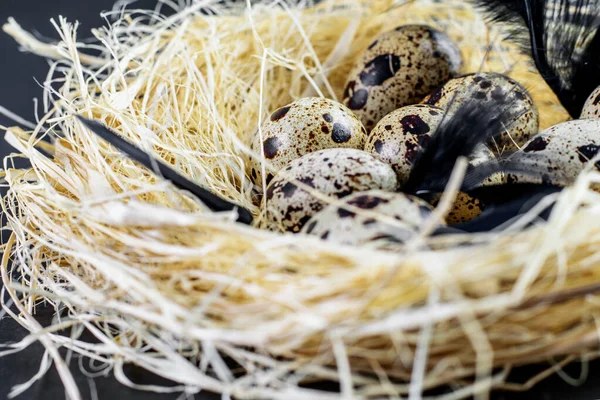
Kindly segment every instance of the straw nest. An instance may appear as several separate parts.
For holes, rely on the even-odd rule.
[[[20,153],[4,160],[3,178],[10,189],[2,204],[12,235],[3,250],[4,309],[32,333],[23,342],[3,348],[2,354],[17,351],[39,339],[58,369],[71,399],[81,398],[58,348],[95,359],[95,374],[112,373],[124,384],[152,391],[214,391],[239,398],[318,399],[402,397],[419,398],[426,389],[450,383],[455,390],[441,397],[452,400],[478,394],[484,399],[492,388],[525,389],[546,375],[537,376],[522,386],[506,380],[512,366],[553,359],[552,373],[571,360],[594,358],[598,340],[600,257],[600,196],[588,187],[600,178],[588,172],[559,197],[550,221],[522,232],[519,228],[529,216],[502,232],[436,239],[435,251],[424,251],[410,242],[401,252],[384,252],[366,248],[345,248],[302,236],[282,235],[235,224],[233,213],[212,213],[191,196],[162,181],[84,129],[72,116],[78,113],[101,120],[207,188],[251,210],[261,224],[263,205],[254,201],[245,165],[250,157],[249,138],[270,111],[300,96],[317,95],[338,99],[353,62],[377,34],[404,23],[426,23],[449,32],[465,54],[465,72],[483,70],[507,72],[530,89],[540,110],[543,128],[568,118],[531,64],[493,30],[463,1],[328,0],[318,5],[257,2],[243,4],[204,0],[181,8],[167,18],[156,10],[114,11],[112,28],[95,30],[95,42],[77,42],[75,26],[62,19],[54,22],[61,39],[56,44],[40,43],[12,20],[4,27],[25,49],[54,60],[44,87],[43,114],[33,130],[7,129],[5,138]],[[123,364],[131,362],[178,383],[177,387],[137,386],[123,374]],[[43,329],[32,317],[41,301],[53,305],[58,313],[53,326]],[[340,393],[320,392],[303,384],[320,380],[339,381]],[[25,156],[31,163],[31,169],[11,169],[12,158]],[[85,327],[97,338],[93,342],[80,337]],[[14,388],[13,395],[26,390],[27,384]],[[67,337],[58,333],[71,328]]]

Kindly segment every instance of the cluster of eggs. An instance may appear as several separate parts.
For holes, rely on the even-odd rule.
[[[274,111],[255,134],[251,146],[254,153],[260,156],[250,163],[249,175],[257,187],[266,185],[266,227],[271,230],[315,235],[325,240],[354,245],[372,243],[379,247],[392,243],[403,242],[414,236],[435,205],[435,198],[430,204],[417,197],[402,192],[403,185],[407,182],[416,156],[427,144],[445,118],[450,118],[468,96],[482,102],[505,102],[509,97],[516,106],[516,120],[505,132],[479,148],[469,162],[475,167],[509,152],[518,158],[541,142],[547,142],[545,149],[551,150],[554,142],[561,146],[561,135],[551,130],[538,135],[539,117],[532,98],[524,87],[507,76],[496,73],[475,73],[458,76],[462,63],[461,53],[448,36],[427,26],[410,25],[397,28],[378,37],[365,51],[349,75],[342,103],[323,98],[301,98]],[[476,216],[482,210],[477,200],[461,192],[446,220],[451,224],[460,223]],[[600,115],[600,92],[587,104],[586,118]],[[496,185],[510,179],[519,180],[518,174],[508,176],[500,174],[482,184]],[[584,132],[590,128],[584,123],[579,129]],[[560,154],[572,161],[572,153]],[[535,152],[541,158],[544,148]]]

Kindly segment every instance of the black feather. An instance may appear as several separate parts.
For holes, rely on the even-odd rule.
[[[479,200],[484,206],[485,210],[482,214],[467,222],[452,226],[451,229],[441,229],[435,232],[434,236],[452,233],[470,233],[491,231],[528,212],[535,206],[545,197],[551,194],[560,192],[562,188],[557,186],[530,184],[511,184],[506,185],[492,186],[481,187],[469,192],[469,195]],[[550,205],[538,214],[538,218],[542,220],[547,220],[554,205]]]
[[[526,44],[525,51],[531,55],[538,70],[573,118],[578,118],[586,100],[593,90],[600,85],[600,12],[600,0],[472,0],[493,22],[506,24],[514,41]]]
[[[526,14],[525,4],[523,0],[473,0],[473,2],[487,17],[491,22],[509,25],[509,27],[515,26],[525,26],[524,17]]]
[[[489,22],[503,26],[508,35],[507,39],[520,45],[524,53],[532,56],[536,53],[532,50],[532,42],[530,34],[530,30],[528,6],[531,2],[528,0],[470,0],[486,17]],[[533,0],[539,3],[544,1]]]
[[[442,192],[447,184],[451,173],[459,157],[470,157],[478,146],[505,131],[521,116],[524,111],[518,109],[516,96],[507,95],[504,102],[483,102],[472,96],[468,96],[453,115],[446,115],[436,130],[427,146],[420,151],[415,160],[408,181],[402,190],[409,193]],[[500,165],[489,164],[468,169],[461,190],[467,190],[476,186],[488,177],[501,170]]]
[[[214,211],[227,211],[236,210],[238,214],[238,222],[250,225],[253,219],[251,213],[246,209],[225,200],[187,179],[168,166],[122,138],[99,122],[76,116],[88,129],[108,142],[132,159],[136,161],[157,174],[173,183],[177,187],[191,193],[199,199],[208,207]]]
[[[516,200],[525,202],[527,198],[539,196],[543,196],[561,191],[563,187],[547,184],[525,183],[506,183],[508,184],[495,185],[479,187],[468,191],[469,195],[479,200],[480,204],[486,209],[490,207],[496,207],[516,201]]]
[[[555,0],[558,10],[551,13],[551,17],[547,18],[547,25],[545,34],[546,58],[550,70],[554,74],[549,76],[554,80],[548,82],[554,90],[564,106],[574,118],[578,118],[588,97],[600,84],[600,0]]]

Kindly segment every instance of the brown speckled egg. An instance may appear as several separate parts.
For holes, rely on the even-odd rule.
[[[262,124],[262,141],[259,132],[255,132],[251,148],[255,154],[261,154],[261,143],[267,163],[265,166],[271,177],[291,161],[312,152],[329,148],[351,148],[362,149],[366,138],[366,131],[359,120],[347,107],[330,99],[312,97],[299,99],[273,112],[267,120]],[[262,185],[260,159],[251,163],[250,175],[255,184]]]
[[[341,198],[354,192],[375,189],[387,191],[394,191],[397,187],[397,180],[394,172],[390,166],[378,160],[370,154],[360,150],[336,148],[317,151],[306,155],[289,163],[287,167],[279,171],[268,186],[266,195],[267,205],[266,228],[275,231],[285,231],[298,232],[306,222],[326,205],[326,201],[313,195],[309,191],[314,190],[322,195],[334,198]]]
[[[469,159],[469,163],[474,169],[483,164],[488,164],[491,162],[497,162],[497,156],[492,152],[488,146],[481,144],[476,149]],[[499,185],[506,182],[506,177],[503,172],[499,172],[492,175],[479,184],[479,186]]]
[[[444,110],[438,107],[426,105],[411,105],[396,110],[385,116],[370,133],[366,141],[365,150],[391,166],[397,174],[400,188],[408,181],[414,160],[422,146],[426,145],[444,117]]]
[[[416,25],[406,25],[385,33],[378,37],[363,54],[349,75],[344,95],[344,103],[357,114],[369,132],[384,116],[398,108],[420,102],[425,96],[457,74],[462,64],[462,57],[459,50],[447,35],[428,26]]]
[[[545,183],[560,186],[567,186],[573,183],[586,166],[590,160],[596,156],[600,150],[600,120],[575,120],[562,123],[549,128],[536,136],[524,145],[522,149],[514,153],[508,161],[507,166],[510,169],[516,168],[523,172],[508,173],[507,178],[509,182],[526,183]],[[593,169],[600,171],[600,162],[596,162]]]
[[[483,102],[497,102],[502,105],[509,95],[518,101],[513,111],[519,116],[508,130],[490,142],[491,149],[498,154],[508,151],[516,150],[531,138],[538,133],[539,125],[539,114],[531,96],[526,89],[514,80],[504,75],[496,73],[475,73],[452,79],[425,99],[423,103],[449,109],[450,113],[456,111],[469,95]]]
[[[454,204],[445,217],[446,221],[449,225],[454,225],[466,222],[480,215],[484,211],[484,207],[479,200],[464,192],[459,192],[456,197]],[[440,195],[435,197],[435,199],[430,203],[435,207],[439,206]]]
[[[485,209],[485,204],[478,199],[467,193],[459,192],[452,207],[446,216],[446,220],[449,225],[454,225],[466,222],[480,215]],[[480,145],[470,159],[470,165],[476,168],[478,166],[496,159],[494,154],[486,145]],[[506,182],[506,175],[500,172],[489,177],[480,184],[481,186],[498,185]],[[441,193],[433,198],[431,204],[437,207],[441,198]]]
[[[385,248],[389,244],[403,243],[414,237],[432,211],[432,207],[419,198],[401,193],[385,192],[378,190],[350,194],[342,199],[343,205],[339,206],[331,204],[313,216],[302,229],[303,233],[319,237],[325,240],[346,245],[358,245],[371,244],[378,248]],[[380,216],[386,217],[394,222],[376,218]]]
[[[600,119],[600,87],[598,87],[589,97],[584,105],[580,119]]]

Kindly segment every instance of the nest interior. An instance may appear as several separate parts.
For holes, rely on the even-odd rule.
[[[506,380],[514,365],[553,360],[551,372],[574,360],[595,357],[598,334],[600,256],[595,252],[600,241],[598,219],[599,194],[589,188],[600,180],[596,172],[583,173],[574,186],[546,201],[557,201],[549,222],[521,232],[530,215],[502,232],[428,239],[438,250],[423,251],[410,243],[400,253],[384,252],[366,248],[345,248],[301,235],[282,235],[234,223],[234,213],[213,213],[189,194],[177,190],[87,131],[73,116],[79,114],[102,121],[203,186],[252,211],[260,227],[265,207],[254,199],[245,166],[253,156],[247,143],[269,112],[302,96],[317,95],[339,100],[351,65],[378,34],[405,23],[424,23],[448,32],[464,54],[463,72],[490,71],[507,73],[529,89],[539,109],[542,129],[569,118],[530,62],[462,0],[369,1],[331,0],[317,4],[257,1],[241,3],[204,0],[182,7],[168,18],[155,10],[114,11],[111,27],[94,30],[95,42],[78,42],[76,26],[63,19],[54,22],[60,37],[56,43],[40,43],[11,19],[4,27],[25,49],[53,60],[44,89],[44,113],[33,130],[6,128],[5,138],[18,152],[4,160],[3,179],[10,190],[1,205],[13,235],[4,246],[2,276],[8,295],[19,311],[3,308],[31,332],[30,337],[4,351],[14,352],[32,340],[41,340],[55,364],[72,399],[81,397],[57,349],[61,347],[92,358],[126,385],[151,391],[214,391],[241,398],[371,398],[401,396],[419,397],[424,390],[451,383],[456,389],[442,398],[486,397],[491,388],[525,389],[540,378],[519,386]],[[178,383],[174,388],[135,385],[122,373],[124,363],[134,363]],[[60,316],[51,328],[42,329],[32,316],[41,301],[53,305]],[[340,393],[321,392],[302,385],[315,380],[339,381]],[[30,159],[31,169],[13,169],[10,162],[17,156]],[[96,342],[80,338],[83,328],[93,333]],[[70,328],[69,338],[57,333]],[[13,390],[20,394],[28,385]]]

